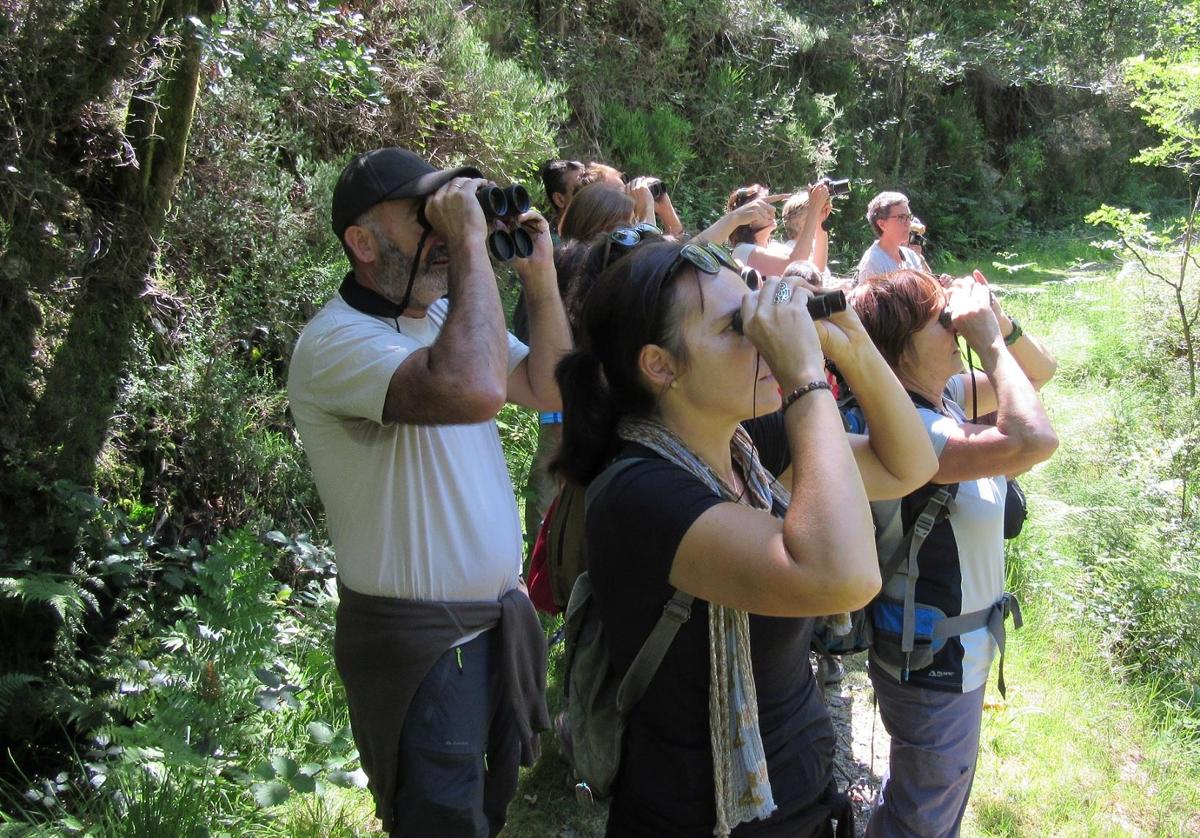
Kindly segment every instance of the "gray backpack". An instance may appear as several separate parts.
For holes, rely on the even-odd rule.
[[[566,709],[556,720],[561,752],[574,771],[578,782],[575,787],[577,799],[590,804],[611,794],[619,769],[624,734],[628,715],[644,694],[679,629],[690,617],[694,596],[677,591],[666,604],[661,616],[624,676],[620,677],[613,671],[603,623],[594,600],[589,576],[586,571],[579,575],[573,586],[564,621],[564,683]],[[639,460],[631,457],[612,464],[588,486],[585,503],[586,507],[614,477]]]

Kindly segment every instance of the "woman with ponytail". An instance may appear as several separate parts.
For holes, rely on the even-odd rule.
[[[759,291],[749,292],[723,251],[703,243],[678,244],[620,229],[592,254],[613,263],[597,277],[583,303],[575,350],[560,363],[557,374],[564,402],[564,439],[556,467],[578,484],[587,484],[616,459],[634,459],[590,499],[585,530],[589,574],[617,673],[625,672],[676,590],[695,596],[694,604],[639,703],[632,709],[607,824],[609,836],[832,835],[831,816],[845,829],[853,814],[832,783],[833,731],[807,661],[812,617],[862,607],[880,585],[868,498],[901,496],[924,483],[937,465],[930,447],[911,444],[919,425],[910,403],[851,310],[814,324],[805,305],[809,292],[787,280],[768,279]],[[825,376],[823,354],[835,362],[882,429],[870,440],[846,434]]]

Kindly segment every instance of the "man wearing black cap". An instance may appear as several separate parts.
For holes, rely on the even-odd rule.
[[[518,762],[532,762],[537,732],[549,726],[544,703],[546,641],[520,581],[522,545],[516,505],[494,418],[506,399],[541,410],[561,409],[553,368],[571,343],[557,287],[547,223],[534,211],[518,219],[534,238],[533,254],[514,262],[530,307],[530,347],[505,332],[502,307],[485,242],[489,227],[475,194],[487,182],[476,169],[438,170],[408,150],[386,147],[357,156],[344,170],[333,194],[332,223],[352,265],[337,294],[306,326],[294,351],[288,380],[291,406],[322,499],[337,558],[340,591],[334,657],[347,694],[354,735],[383,826],[393,835],[484,836],[498,833],[516,785]]]

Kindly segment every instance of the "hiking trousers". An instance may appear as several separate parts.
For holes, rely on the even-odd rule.
[[[390,834],[394,838],[494,838],[504,825],[507,807],[517,788],[520,740],[508,716],[496,713],[495,698],[499,688],[496,631],[489,631],[443,654],[421,683],[406,715],[400,746],[398,786],[395,797],[395,824]]]
[[[867,838],[957,838],[973,782],[977,760],[985,686],[967,693],[951,693],[898,684],[889,675],[872,670],[870,674],[883,724],[891,737],[889,766],[873,808],[866,832]]]

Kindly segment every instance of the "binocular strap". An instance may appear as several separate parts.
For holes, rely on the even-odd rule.
[[[422,251],[424,246],[431,231],[431,227],[425,226],[418,243],[413,260],[409,278],[404,295],[400,303],[400,307],[401,315],[407,309],[410,299],[412,290],[418,270],[419,270]]]

